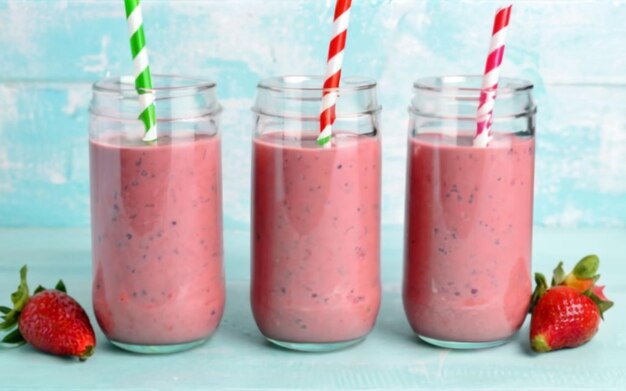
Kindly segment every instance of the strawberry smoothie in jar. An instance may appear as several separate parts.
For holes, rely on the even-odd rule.
[[[254,108],[257,118],[253,144],[252,225],[252,282],[251,297],[253,313],[259,329],[271,342],[290,349],[308,351],[325,351],[338,349],[360,342],[373,328],[380,305],[380,204],[381,156],[378,120],[379,110],[374,81],[347,78],[341,88],[334,133],[329,147],[322,147],[316,142],[319,132],[319,115],[322,93],[322,77],[284,77],[264,80],[259,84],[257,100]]]
[[[203,343],[216,329],[223,313],[225,296],[223,271],[220,142],[218,130],[218,119],[221,109],[215,97],[215,84],[181,77],[155,76],[158,140],[150,143],[142,142],[143,124],[136,119],[139,108],[136,90],[132,84],[125,84],[114,78],[105,79],[95,84],[91,107],[90,146],[93,279],[93,298],[94,310],[100,327],[112,343],[124,349],[144,353],[159,353],[180,351]]]
[[[474,348],[494,346],[504,343],[519,330],[527,313],[531,290],[531,258],[536,107],[532,99],[532,85],[524,80],[501,79],[494,115],[491,140],[486,147],[473,147],[476,112],[480,91],[481,77],[443,77],[419,80],[414,85],[414,96],[410,110],[411,119],[409,132],[406,211],[405,266],[403,293],[404,304],[409,323],[420,338],[435,345],[453,348]]]

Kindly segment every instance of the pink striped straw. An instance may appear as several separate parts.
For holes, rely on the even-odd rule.
[[[336,121],[335,109],[338,96],[338,90],[340,83],[343,58],[343,53],[345,48],[350,15],[351,0],[337,0],[334,17],[333,32],[332,38],[329,45],[328,57],[325,78],[320,117],[320,133],[317,140],[318,145],[329,147],[332,136],[332,127]]]
[[[486,147],[492,138],[491,133],[494,106],[502,61],[504,53],[507,33],[512,5],[507,6],[499,9],[496,13],[491,37],[489,53],[487,58],[483,76],[479,104],[477,112],[477,127],[473,145],[476,147]]]

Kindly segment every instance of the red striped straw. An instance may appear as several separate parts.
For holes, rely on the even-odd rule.
[[[512,4],[508,6],[498,9],[495,16],[489,51],[483,76],[478,110],[477,113],[477,127],[473,145],[477,147],[486,147],[492,138],[491,131],[493,112],[500,72],[502,62],[505,48],[506,36],[511,12]]]
[[[320,133],[317,140],[318,145],[329,147],[332,134],[332,127],[336,121],[335,109],[338,96],[338,90],[340,83],[343,58],[343,54],[345,47],[350,16],[351,0],[337,0],[334,17],[333,32],[332,38],[329,45],[328,57],[325,78],[320,117]]]

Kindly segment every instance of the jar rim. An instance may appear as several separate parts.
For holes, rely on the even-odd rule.
[[[436,76],[420,78],[414,81],[413,88],[417,90],[424,90],[434,92],[448,93],[457,91],[467,93],[476,93],[477,100],[482,89],[481,86],[483,75],[447,75],[445,76]],[[529,91],[534,88],[533,83],[524,79],[505,77],[501,77],[499,80],[497,93],[499,97],[503,96],[512,95]]]
[[[168,92],[173,92],[177,94],[191,95],[198,94],[216,87],[216,83],[210,80],[206,80],[172,74],[152,74],[153,80],[167,80],[175,82],[173,85],[157,85],[152,88],[141,88],[140,91],[156,93],[157,99]],[[137,93],[134,83],[134,76],[124,75],[115,77],[106,77],[94,83],[93,88],[94,93],[108,93],[125,95],[136,95]]]
[[[171,74],[153,74],[153,89],[135,89],[134,76],[118,76],[106,77],[92,84],[92,98],[90,106],[90,113],[96,116],[105,117],[119,121],[127,120],[136,122],[139,109],[140,100],[138,98],[141,92],[149,92],[154,94],[158,105],[167,108],[163,111],[157,109],[157,120],[163,122],[186,121],[221,114],[222,108],[216,97],[216,82]],[[130,103],[132,106],[124,107]],[[168,116],[162,116],[162,112]]]
[[[312,92],[317,91],[321,92],[324,91],[323,85],[325,77],[318,75],[286,75],[280,76],[269,77],[259,81],[257,88],[275,92],[296,91]],[[349,92],[366,90],[375,88],[378,84],[374,79],[358,76],[351,76],[343,78],[339,88],[326,89],[332,91]]]

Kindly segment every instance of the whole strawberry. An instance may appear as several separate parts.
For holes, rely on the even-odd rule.
[[[604,312],[614,304],[604,296],[603,287],[594,285],[600,275],[596,275],[599,265],[598,256],[592,255],[584,258],[578,263],[572,272],[566,275],[562,267],[562,262],[555,268],[550,289],[544,276],[538,272],[535,276],[537,286],[533,294],[531,308],[532,315],[530,331],[530,340],[532,349],[538,352],[545,352],[565,348],[571,348],[579,346],[589,341],[597,332]]]
[[[565,286],[559,286],[549,289],[537,304],[534,309],[531,322],[531,345],[534,351],[543,352],[564,348],[577,347],[589,341],[597,333],[601,318],[599,308],[591,299],[573,288]]]
[[[22,344],[27,342],[37,349],[51,354],[67,356],[78,356],[82,362],[94,353],[96,345],[95,335],[87,315],[79,303],[66,294],[65,287],[61,280],[54,289],[47,290],[40,286],[35,290],[34,294],[31,298],[26,280],[27,270],[26,265],[20,271],[21,281],[16,292],[11,295],[14,308],[0,307],[0,311],[4,314],[3,321],[0,325],[0,330],[9,330],[18,326],[3,339],[2,343],[15,344]]]

